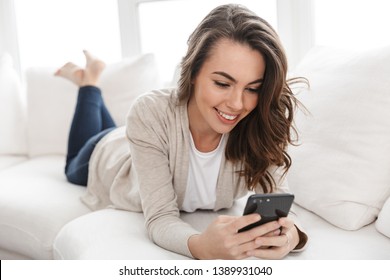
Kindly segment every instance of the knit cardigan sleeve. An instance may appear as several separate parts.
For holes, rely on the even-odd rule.
[[[200,233],[180,219],[180,213],[178,203],[177,188],[183,189],[185,186],[174,187],[173,180],[177,174],[173,174],[170,158],[174,156],[176,161],[180,162],[185,153],[177,138],[177,130],[175,110],[170,106],[169,99],[165,95],[154,94],[139,98],[128,113],[126,134],[129,140],[134,170],[138,181],[140,197],[145,219],[146,226],[150,239],[158,245],[164,248],[187,256],[192,257],[187,244],[189,236]],[[182,172],[183,169],[178,168],[173,172]],[[178,144],[180,145],[172,145],[171,140]]]

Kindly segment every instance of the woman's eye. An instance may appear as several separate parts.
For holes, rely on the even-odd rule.
[[[225,88],[229,87],[229,84],[217,81],[214,81],[215,85],[216,85],[221,88]]]
[[[247,92],[248,91],[252,93],[258,93],[259,92],[259,88],[247,88]]]

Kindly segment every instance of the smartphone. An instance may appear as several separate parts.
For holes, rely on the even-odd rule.
[[[294,199],[294,195],[286,193],[276,193],[274,194],[257,194],[251,195],[248,199],[244,210],[243,215],[249,215],[247,214],[257,213],[261,215],[261,220],[255,223],[249,225],[239,230],[238,232],[242,232],[253,228],[260,225],[273,221],[277,220],[281,217],[286,217],[290,210],[292,203]]]

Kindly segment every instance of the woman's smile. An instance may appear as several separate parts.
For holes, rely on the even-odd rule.
[[[230,123],[234,123],[237,119],[239,115],[240,114],[232,114],[226,113],[216,108],[215,109],[218,114],[220,118],[221,116],[222,121],[225,122],[225,121],[229,123],[230,125]]]

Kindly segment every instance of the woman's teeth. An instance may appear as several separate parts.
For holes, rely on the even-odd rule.
[[[228,120],[233,120],[237,118],[239,116],[237,115],[229,115],[218,110],[216,111],[220,114],[219,115]]]

